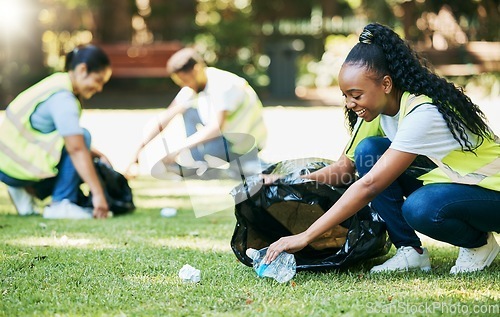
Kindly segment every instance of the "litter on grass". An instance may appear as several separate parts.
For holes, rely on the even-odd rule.
[[[185,264],[180,270],[178,276],[185,282],[189,282],[198,283],[201,279],[201,272],[200,270],[195,268],[188,264]]]

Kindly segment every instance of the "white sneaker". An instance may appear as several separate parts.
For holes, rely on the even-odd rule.
[[[66,199],[62,200],[63,201],[53,203],[45,208],[43,215],[44,218],[51,219],[89,219],[93,218],[93,208],[85,208],[77,205]]]
[[[398,248],[396,254],[381,265],[374,266],[370,271],[370,273],[391,272],[399,272],[406,271],[415,270],[419,269],[426,272],[430,271],[431,269],[430,261],[428,252],[426,248],[422,248],[423,252],[424,253],[420,254],[412,247],[403,247]]]
[[[24,187],[17,187],[7,186],[8,193],[13,204],[19,215],[24,216],[33,215],[38,214],[35,207],[34,197],[30,194],[27,191]]]
[[[460,248],[458,257],[455,264],[450,271],[451,274],[464,273],[468,273],[482,270],[490,265],[493,261],[499,252],[500,248],[495,238],[491,232],[489,231],[486,245],[476,248]]]

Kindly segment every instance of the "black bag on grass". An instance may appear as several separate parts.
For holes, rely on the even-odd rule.
[[[127,180],[123,175],[116,171],[111,167],[101,162],[99,159],[94,160],[94,165],[98,176],[105,193],[106,198],[109,208],[113,213],[114,216],[122,215],[130,213],[135,210],[135,206],[133,202],[133,194]],[[86,196],[82,193],[79,199],[79,205],[86,207],[92,207],[92,195]]]
[[[237,222],[231,241],[231,247],[238,260],[248,266],[252,266],[252,260],[245,254],[248,248],[260,249],[268,246],[281,237],[299,233],[305,230],[331,207],[343,194],[346,188],[338,188],[313,181],[299,178],[299,176],[313,172],[328,165],[331,161],[316,159],[300,159],[280,162],[269,167],[262,173],[269,174],[287,175],[276,183],[264,186],[257,175],[247,178],[244,183],[233,189],[232,194],[236,201],[235,214]],[[387,236],[384,222],[369,206],[365,206],[362,210],[339,225],[334,227],[302,250],[294,254],[297,262],[297,270],[319,270],[344,268],[368,259],[386,254],[390,246]]]

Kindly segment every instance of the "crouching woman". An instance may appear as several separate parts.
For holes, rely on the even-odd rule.
[[[109,59],[102,49],[92,45],[87,45],[75,49],[66,56],[65,71],[52,74],[21,93],[10,103],[5,112],[5,117],[0,126],[0,180],[7,185],[9,194],[19,215],[35,214],[34,196],[43,199],[51,195],[52,201],[43,212],[44,218],[71,218],[75,219],[96,218],[106,218],[108,214],[108,205],[93,164],[93,157],[99,157],[103,160],[108,161],[99,151],[90,148],[90,133],[80,126],[81,100],[90,98],[96,93],[102,91],[104,85],[110,78],[112,72]],[[88,185],[92,194],[93,209],[77,206],[80,184],[84,181]]]

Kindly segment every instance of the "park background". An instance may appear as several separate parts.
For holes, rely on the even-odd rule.
[[[434,66],[436,71],[464,88],[489,117],[494,130],[498,133],[500,81],[500,59],[499,0],[446,1],[438,0],[349,0],[325,1],[278,0],[274,1],[254,0],[20,0],[13,1],[0,0],[0,113],[19,92],[53,71],[61,70],[64,64],[64,55],[78,45],[92,43],[102,46],[110,56],[114,71],[112,78],[103,91],[84,104],[83,124],[93,133],[95,146],[108,155],[117,170],[123,172],[141,142],[144,128],[173,98],[178,89],[164,74],[165,64],[171,54],[184,45],[196,46],[210,65],[231,71],[247,79],[262,98],[265,106],[265,119],[270,130],[268,145],[260,157],[268,163],[290,158],[313,156],[336,159],[348,137],[343,118],[341,92],[336,86],[338,72],[345,55],[356,42],[358,34],[367,23],[375,21],[391,26],[406,39]],[[164,151],[159,143],[149,148],[142,160],[140,174],[148,174],[151,165]],[[175,147],[181,135],[169,133]]]
[[[178,89],[164,74],[166,60],[176,50],[185,45],[194,45],[211,65],[239,74],[249,81],[263,100],[265,121],[269,129],[269,141],[260,157],[269,163],[292,158],[315,157],[337,159],[348,137],[343,112],[341,93],[337,86],[337,74],[344,57],[355,43],[364,25],[376,21],[392,27],[434,65],[437,72],[463,87],[487,115],[494,132],[500,134],[500,0],[443,1],[439,0],[97,0],[0,0],[0,121],[8,103],[21,91],[50,73],[62,69],[64,54],[81,44],[94,43],[103,47],[110,56],[114,70],[113,77],[101,93],[84,103],[82,124],[92,132],[94,145],[108,156],[116,170],[124,172],[142,138],[144,129],[169,104]],[[141,156],[140,177],[131,181],[138,210],[132,215],[100,222],[45,221],[40,218],[18,218],[7,198],[5,186],[0,184],[0,272],[1,286],[0,316],[51,315],[121,316],[130,315],[290,315],[329,316],[339,314],[352,315],[438,315],[466,307],[465,315],[474,315],[473,307],[497,309],[500,298],[498,260],[485,274],[451,279],[447,273],[456,257],[456,249],[434,241],[425,240],[433,256],[433,275],[414,274],[394,277],[370,277],[367,273],[373,261],[344,273],[298,274],[292,283],[282,286],[255,279],[251,271],[237,263],[228,246],[235,220],[231,210],[195,219],[189,193],[175,181],[152,179],[148,171],[162,153],[162,142],[153,142],[146,155]],[[202,269],[202,283],[198,287],[181,283],[175,274],[185,262]],[[210,204],[206,196],[221,193],[217,186],[200,185],[196,189],[201,201]],[[160,218],[159,209],[166,206],[177,207],[177,218]],[[430,313],[414,311],[425,303],[439,304]],[[183,137],[175,134],[174,143]]]

